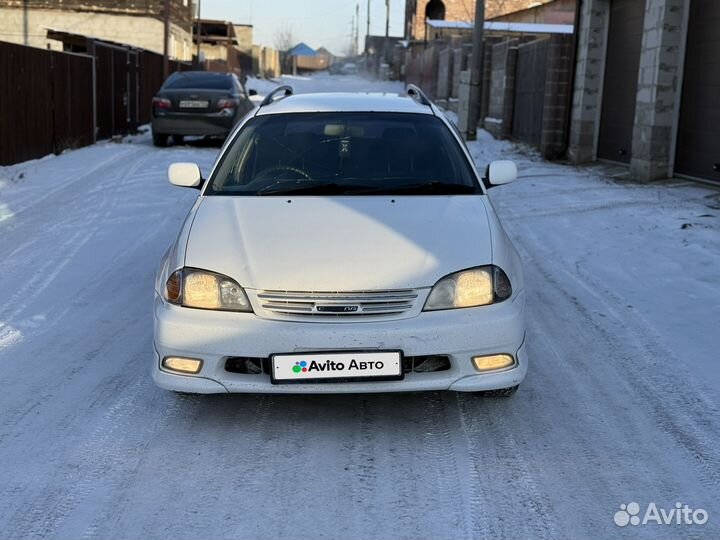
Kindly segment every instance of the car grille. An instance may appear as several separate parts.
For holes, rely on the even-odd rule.
[[[403,290],[339,292],[335,291],[314,292],[268,291],[258,291],[257,298],[263,310],[279,315],[303,317],[345,318],[376,317],[392,315],[399,315],[412,310],[418,297],[418,291],[410,289]]]

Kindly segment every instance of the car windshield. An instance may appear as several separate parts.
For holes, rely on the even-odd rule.
[[[294,113],[258,116],[250,120],[231,144],[206,189],[205,195],[352,195],[395,194],[401,195],[478,194],[482,191],[460,146],[444,123],[437,117],[424,114],[396,113]]]
[[[164,84],[164,89],[176,90],[187,89],[203,89],[228,90],[232,88],[231,78],[225,74],[211,73],[177,73]]]

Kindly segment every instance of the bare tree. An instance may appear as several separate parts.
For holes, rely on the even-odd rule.
[[[287,51],[295,45],[295,42],[291,26],[286,23],[277,29],[274,38],[274,44],[276,49],[280,51]]]

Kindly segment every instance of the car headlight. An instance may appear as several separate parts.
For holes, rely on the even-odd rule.
[[[196,269],[185,268],[175,271],[166,282],[165,297],[168,302],[186,307],[214,310],[245,312],[252,312],[252,308],[245,292],[237,282],[227,276],[207,271]]]
[[[503,270],[495,266],[483,266],[462,271],[449,275],[439,280],[433,287],[426,301],[423,311],[443,310],[481,306],[496,303],[507,299],[513,294],[509,279]]]

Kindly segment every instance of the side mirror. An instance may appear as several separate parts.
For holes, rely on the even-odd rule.
[[[257,95],[257,91],[254,89],[249,89],[248,91],[248,95],[251,96],[255,96]]]
[[[201,185],[202,179],[201,172],[197,164],[193,163],[172,163],[168,169],[168,176],[169,182],[173,185],[181,187],[191,187],[199,189]]]
[[[513,161],[505,160],[498,160],[490,163],[487,169],[486,176],[490,186],[497,186],[509,183],[517,179],[517,167]]]

